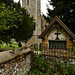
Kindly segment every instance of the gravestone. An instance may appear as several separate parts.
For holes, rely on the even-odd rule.
[[[3,45],[6,46],[5,42]]]
[[[13,43],[16,43],[16,39],[12,38],[14,39],[11,39],[12,44]]]
[[[20,41],[18,44],[19,47],[22,47],[22,45]]]

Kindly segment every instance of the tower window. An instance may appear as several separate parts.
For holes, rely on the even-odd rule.
[[[29,5],[29,0],[27,0],[27,5]]]

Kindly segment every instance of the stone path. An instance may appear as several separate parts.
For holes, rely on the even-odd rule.
[[[7,61],[11,59],[12,59],[18,55],[21,55],[22,53],[26,53],[32,50],[30,48],[24,49],[21,50],[20,48],[18,49],[14,50],[16,51],[11,50],[0,52],[0,63]]]

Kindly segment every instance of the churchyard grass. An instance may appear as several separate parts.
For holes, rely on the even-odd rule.
[[[5,46],[1,46],[1,48],[12,49],[13,49],[13,47]]]
[[[12,44],[11,48],[10,45],[4,45],[6,46],[2,45],[1,44],[1,48],[12,49],[14,49],[14,45],[16,49],[17,47],[18,49],[18,43],[12,43],[11,46]]]
[[[12,45],[18,46],[18,43],[12,43]]]

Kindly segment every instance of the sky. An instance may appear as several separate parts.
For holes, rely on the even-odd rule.
[[[41,0],[41,13],[45,14],[43,15],[48,15],[46,14],[47,12],[47,3],[49,5],[48,0]],[[53,9],[52,6],[48,6],[50,7],[49,8]],[[13,1],[18,2],[19,0],[15,0]],[[22,0],[19,1],[21,1],[21,5],[22,4]]]

